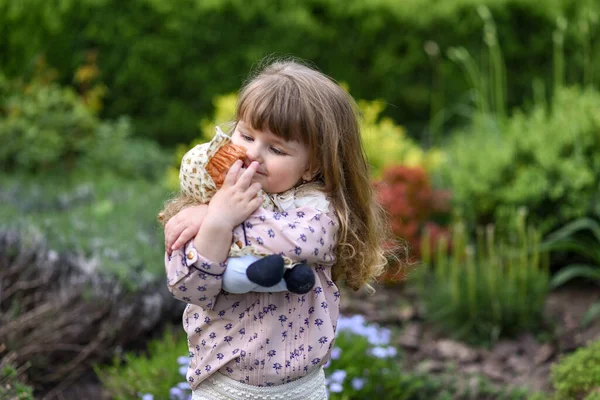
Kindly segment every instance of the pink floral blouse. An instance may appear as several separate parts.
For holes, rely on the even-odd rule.
[[[335,261],[334,253],[338,230],[338,221],[331,206],[325,213],[307,205],[281,213],[259,208],[241,225],[234,230],[234,241],[239,241],[270,253],[278,253],[314,266],[317,280],[312,291],[304,295],[298,295],[288,292],[231,294],[222,290],[222,276],[226,264],[213,262],[198,254],[191,240],[184,248],[164,256],[169,289],[176,298],[188,303],[183,316],[183,325],[187,334],[190,360],[187,377],[192,390],[213,373],[219,372],[243,383],[258,386],[271,386],[286,383],[304,376],[327,362],[334,340],[339,311],[339,291],[331,278],[331,268]]]

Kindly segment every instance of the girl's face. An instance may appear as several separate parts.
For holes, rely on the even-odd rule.
[[[236,128],[232,136],[232,143],[246,148],[246,156],[244,163],[246,167],[255,160],[260,164],[253,180],[260,183],[264,191],[268,193],[280,193],[290,189],[295,186],[303,180],[309,181],[313,177],[309,170],[309,156],[307,147],[302,143],[295,141],[285,141],[269,131],[256,130],[242,121],[238,121]]]

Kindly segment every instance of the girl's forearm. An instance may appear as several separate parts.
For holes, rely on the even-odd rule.
[[[218,221],[207,216],[203,222],[194,240],[194,244],[199,254],[215,262],[224,262],[228,256],[232,241],[232,234],[233,228],[224,225]]]

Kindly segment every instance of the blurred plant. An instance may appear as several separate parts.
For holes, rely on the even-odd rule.
[[[422,256],[423,248],[421,244],[424,231],[428,230],[429,249],[436,248],[441,237],[445,237],[447,243],[449,234],[446,226],[450,218],[450,192],[434,189],[431,185],[427,171],[420,167],[399,166],[387,167],[384,171],[382,180],[375,183],[377,197],[379,202],[389,214],[389,220],[394,234],[409,245],[409,259],[415,260]],[[379,279],[390,282],[402,280],[405,274],[404,270],[397,273],[389,272]]]
[[[554,252],[566,252],[570,254],[582,257],[583,263],[570,264],[561,268],[553,277],[551,281],[551,287],[555,288],[575,279],[588,279],[600,286],[600,223],[596,220],[589,218],[582,218],[571,222],[549,235],[541,246],[542,250]],[[588,324],[594,319],[600,316],[600,303],[594,303],[588,310],[582,322],[584,326]]]
[[[479,68],[476,62],[465,47],[453,47],[448,50],[448,58],[457,63],[464,69],[468,82],[472,89],[473,99],[476,106],[476,115],[473,119],[477,121],[488,120],[491,115],[495,123],[502,124],[506,118],[506,69],[502,53],[498,41],[498,36],[496,26],[489,8],[485,5],[478,5],[477,12],[484,23],[483,40],[487,49],[487,59],[483,62],[488,66],[488,71]]]
[[[166,330],[162,337],[149,342],[147,353],[142,354],[129,352],[119,357],[115,357],[111,365],[97,365],[93,368],[111,399],[118,400],[127,400],[139,398],[146,399],[170,399],[172,384],[180,379],[180,372],[175,366],[179,359],[184,359],[187,368],[188,357],[177,357],[187,351],[187,344],[184,333],[178,326]]]
[[[27,365],[21,368],[15,368],[12,364],[6,357],[2,356],[0,359],[0,398],[10,400],[33,400],[33,388],[27,385],[22,382],[22,376],[24,371],[27,367]],[[0,343],[0,353],[3,353],[5,348],[3,343]]]
[[[362,141],[368,161],[372,168],[372,174],[375,178],[379,178],[384,168],[393,164],[401,164],[413,167],[422,167],[428,170],[435,169],[442,162],[443,154],[438,150],[425,151],[415,142],[407,136],[404,128],[394,123],[392,119],[380,116],[385,109],[385,102],[378,100],[369,102],[359,100],[358,104],[362,114],[361,125]]]
[[[16,81],[8,82],[2,85],[0,96],[0,142],[4,143],[0,150],[0,167],[6,171],[36,173],[73,173],[84,169],[90,171],[111,171],[122,176],[153,179],[161,173],[166,165],[166,158],[161,149],[155,144],[144,140],[131,138],[131,124],[127,118],[122,118],[114,122],[101,121],[91,112],[74,90],[49,82],[43,75],[35,77],[25,85]]]
[[[88,50],[85,56],[85,63],[77,68],[74,75],[74,80],[78,88],[78,92],[82,98],[83,102],[94,114],[98,114],[103,109],[103,99],[108,92],[108,88],[100,80],[100,71],[97,64],[97,51],[92,50]]]
[[[566,399],[599,400],[600,391],[600,340],[589,344],[588,346],[580,348],[570,355],[562,357],[557,363],[552,366],[551,377],[555,391],[553,399],[559,400]]]
[[[477,228],[477,239],[474,245],[468,243],[468,236],[463,223],[457,221],[452,228],[452,246],[448,245],[444,236],[433,250],[434,256],[430,257],[428,234],[423,235],[423,266],[419,269],[418,282],[426,308],[426,318],[445,333],[466,341],[479,344],[490,344],[502,337],[511,337],[525,331],[538,331],[543,325],[543,306],[549,290],[549,276],[547,254],[539,252],[540,234],[536,229],[526,226],[524,210],[518,216],[515,229],[508,238],[499,239],[495,237],[494,227],[490,225],[485,229]]]
[[[572,219],[582,217],[591,212],[598,189],[600,178],[600,93],[593,90],[582,91],[575,88],[566,88],[555,93],[551,114],[544,104],[536,104],[529,115],[517,111],[507,122],[499,135],[494,129],[481,125],[474,125],[467,131],[456,135],[446,149],[448,163],[438,170],[439,176],[453,191],[455,203],[466,218],[482,225],[498,219],[506,210],[524,206],[531,211],[530,221],[544,233]]]

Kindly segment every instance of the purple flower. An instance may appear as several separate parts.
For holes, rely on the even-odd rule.
[[[332,382],[342,384],[346,378],[347,374],[345,370],[336,370],[331,374],[329,378],[331,383]]]
[[[385,347],[377,346],[370,350],[370,354],[376,357],[377,358],[385,358],[392,357],[396,356],[397,352],[396,348],[392,346]]]
[[[185,366],[189,364],[189,357],[183,356],[181,356],[177,358],[178,365]]]
[[[336,360],[341,356],[342,350],[342,349],[338,347],[334,347],[331,352],[331,359]]]
[[[339,393],[343,391],[343,389],[342,385],[336,382],[334,382],[329,385],[329,391],[335,393]]]
[[[365,380],[362,378],[355,377],[357,378],[353,378],[351,382],[353,389],[358,391],[362,389],[363,388],[365,384]]]

